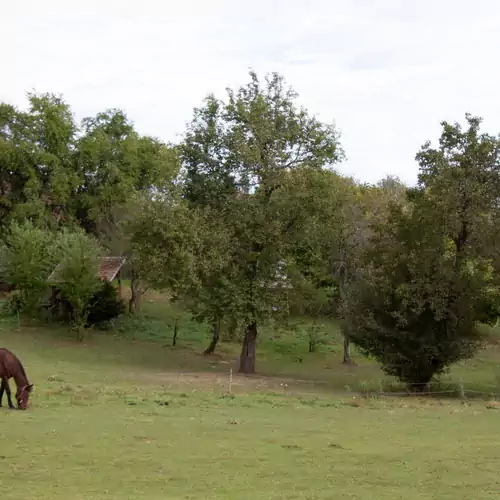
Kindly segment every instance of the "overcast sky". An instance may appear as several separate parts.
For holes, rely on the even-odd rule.
[[[466,112],[484,117],[484,130],[500,134],[500,67],[498,60],[500,45],[500,0],[248,0],[41,0],[3,1],[0,19],[1,62],[0,99],[24,107],[26,90],[62,93],[79,119],[110,107],[123,108],[141,133],[155,135],[166,141],[177,141],[194,109],[210,91],[222,97],[226,87],[247,83],[249,66],[263,76],[268,71],[279,71],[300,94],[300,102],[323,121],[335,122],[342,134],[342,143],[348,158],[340,170],[371,183],[390,173],[411,184],[418,174],[414,156],[425,140],[438,141],[441,120],[462,121]]]

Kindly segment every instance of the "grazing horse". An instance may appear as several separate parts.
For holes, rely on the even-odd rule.
[[[18,408],[23,410],[27,409],[28,405],[29,396],[32,390],[33,386],[28,380],[23,366],[19,359],[14,354],[8,350],[0,347],[0,376],[1,380],[0,391],[0,407],[2,406],[2,402],[4,391],[7,393],[9,408],[14,409],[11,397],[11,392],[8,380],[13,377],[17,387],[16,397]]]

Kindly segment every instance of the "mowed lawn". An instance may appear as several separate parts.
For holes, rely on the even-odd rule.
[[[1,344],[12,349],[23,359],[29,378],[36,385],[31,408],[25,412],[0,409],[0,498],[5,499],[250,499],[451,499],[492,499],[500,496],[500,412],[484,401],[462,404],[456,400],[399,398],[373,399],[333,391],[288,379],[234,376],[230,395],[228,370],[192,370],[210,362],[183,348],[174,352],[156,343],[117,339],[97,334],[80,346],[71,339],[30,328],[18,332],[9,327],[0,328]]]

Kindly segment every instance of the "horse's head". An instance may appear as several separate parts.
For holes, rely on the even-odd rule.
[[[29,384],[18,388],[16,394],[16,399],[18,404],[18,408],[24,410],[26,410],[28,407],[29,396],[33,388],[33,384]]]

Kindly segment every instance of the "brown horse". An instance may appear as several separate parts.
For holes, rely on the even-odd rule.
[[[8,350],[0,347],[0,376],[1,380],[0,391],[0,407],[2,406],[2,402],[4,391],[7,393],[9,408],[14,409],[11,397],[11,392],[8,380],[13,377],[17,387],[16,397],[18,408],[23,410],[27,409],[28,405],[29,396],[32,390],[33,386],[28,380],[23,366],[19,359],[14,354]]]

